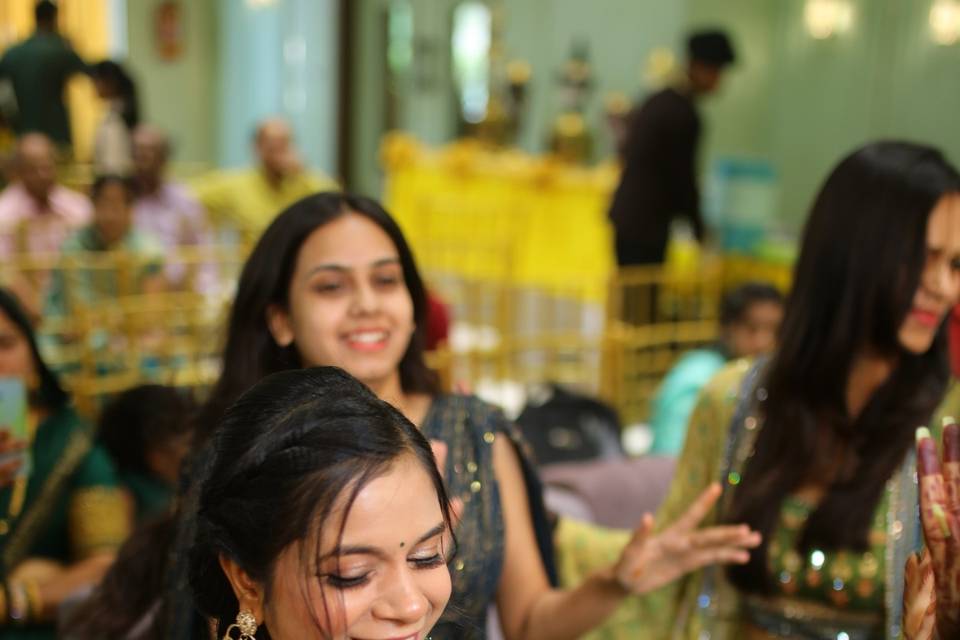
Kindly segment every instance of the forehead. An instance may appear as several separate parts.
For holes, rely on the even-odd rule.
[[[275,123],[266,125],[262,128],[259,134],[258,141],[262,144],[275,144],[288,142],[291,137],[290,129],[285,125]]]
[[[436,490],[430,477],[419,462],[410,453],[396,460],[386,472],[366,484],[357,494],[348,512],[341,539],[337,540],[339,527],[324,527],[322,535],[321,548],[326,551],[338,545],[342,547],[353,546],[371,547],[388,551],[399,550],[401,541],[407,548],[443,520]],[[344,511],[341,504],[338,512]]]
[[[311,269],[317,265],[326,263],[342,265],[366,265],[379,260],[395,258],[399,255],[396,247],[385,231],[367,217],[353,213],[347,213],[315,230],[308,238],[301,249],[297,265],[301,269]]]
[[[164,139],[152,132],[139,132],[134,136],[133,140],[135,147],[144,150],[159,150],[163,148],[165,143]]]
[[[52,163],[54,160],[52,149],[42,144],[31,144],[25,146],[21,149],[20,156],[22,163],[29,164]]]
[[[783,307],[781,303],[771,300],[760,300],[750,304],[746,310],[745,316],[756,318],[760,317],[765,318],[775,317],[782,314]]]
[[[124,186],[116,182],[109,182],[101,187],[97,199],[102,199],[107,198],[114,199],[119,198],[126,199],[128,191]]]
[[[930,247],[938,249],[943,249],[953,252],[960,252],[960,193],[952,193],[942,197],[935,206],[928,220],[927,227],[927,242]]]

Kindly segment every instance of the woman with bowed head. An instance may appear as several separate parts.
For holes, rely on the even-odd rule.
[[[227,412],[213,442],[209,469],[200,482],[196,534],[190,554],[190,581],[198,608],[217,625],[216,637],[266,640],[426,638],[449,600],[451,583],[447,565],[450,505],[429,444],[405,417],[338,368],[295,369],[267,377],[242,396]]]

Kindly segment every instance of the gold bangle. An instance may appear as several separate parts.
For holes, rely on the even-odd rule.
[[[5,624],[8,620],[7,600],[6,589],[0,587],[0,624]]]
[[[9,618],[12,623],[17,626],[25,626],[27,623],[29,604],[25,588],[20,582],[8,582],[7,587],[9,611]]]
[[[34,580],[23,580],[23,586],[27,601],[27,621],[36,622],[40,621],[42,612],[42,602],[40,593],[39,584]]]

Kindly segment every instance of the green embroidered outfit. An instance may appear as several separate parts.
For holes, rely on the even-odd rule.
[[[784,500],[779,525],[769,546],[769,565],[777,586],[774,594],[763,597],[742,595],[727,582],[723,568],[708,568],[642,597],[629,598],[605,625],[586,636],[590,640],[651,639],[681,638],[685,639],[738,640],[747,636],[747,625],[766,636],[827,640],[891,640],[899,638],[904,566],[907,556],[922,545],[917,506],[914,457],[912,451],[889,481],[875,514],[867,552],[814,550],[802,556],[794,548],[813,506],[796,496]],[[765,396],[760,368],[742,360],[723,369],[705,389],[691,419],[686,447],[679,460],[669,494],[656,517],[660,526],[674,522],[712,481],[721,480],[726,489],[718,508],[725,509],[763,423],[755,413],[756,400]],[[611,530],[563,519],[555,536],[562,584],[572,586],[594,570],[614,563],[631,533]],[[952,415],[960,403],[960,385],[954,384],[930,425],[938,432],[941,415]],[[717,508],[704,521],[705,527],[718,522]]]

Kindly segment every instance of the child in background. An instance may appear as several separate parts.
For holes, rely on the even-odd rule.
[[[104,447],[115,461],[121,485],[127,489],[134,504],[135,519],[138,524],[164,512],[176,493],[181,462],[189,450],[192,439],[192,424],[195,405],[193,398],[179,389],[158,385],[142,385],[125,391],[111,401],[103,412],[100,421],[100,439]]]

